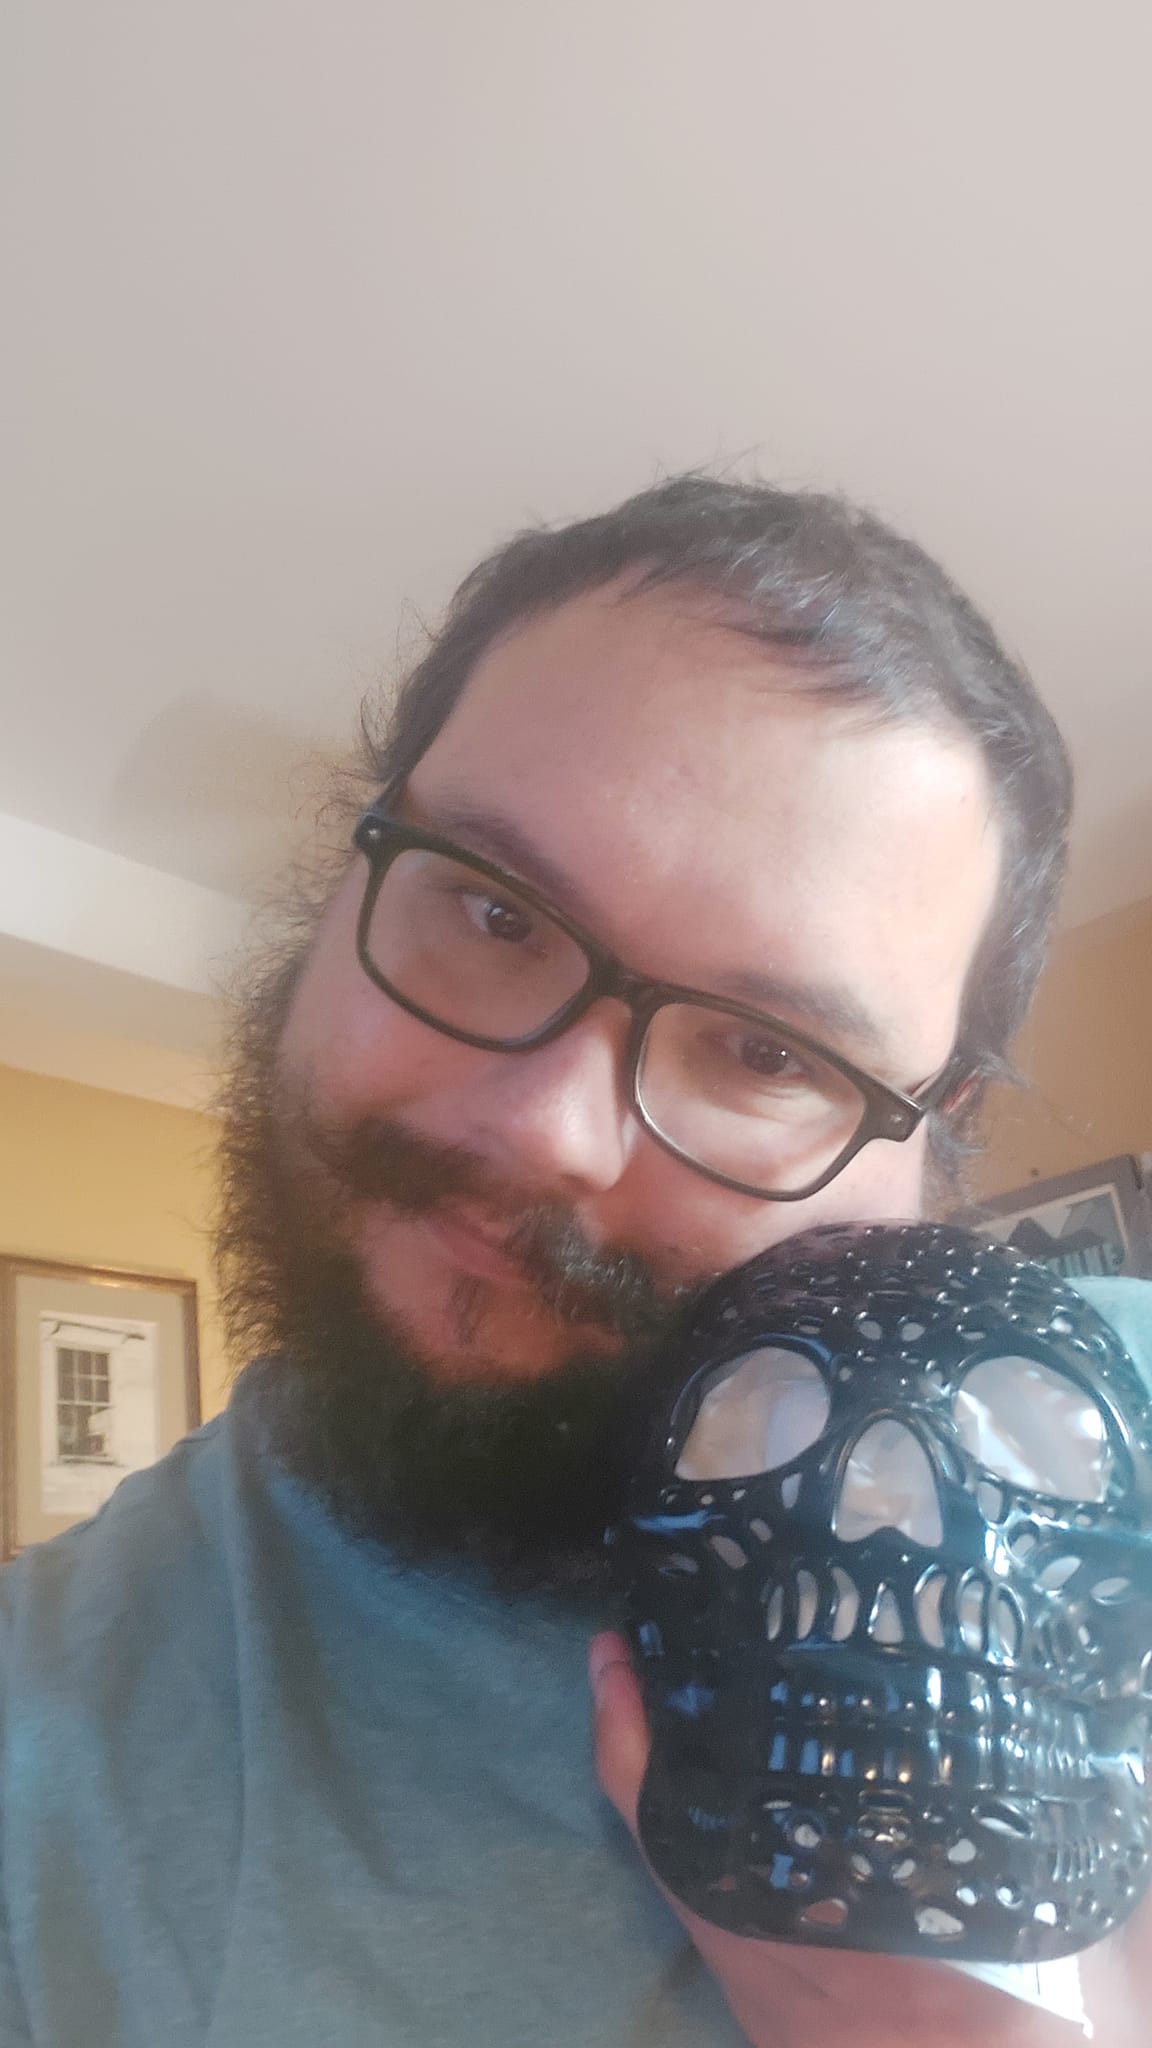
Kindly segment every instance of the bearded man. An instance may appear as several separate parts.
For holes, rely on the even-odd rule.
[[[339,872],[249,999],[226,1103],[222,1267],[233,1330],[249,1357],[226,1412],[120,1491],[95,1521],[20,1559],[3,1584],[10,1635],[0,2034],[42,2048],[285,2048],[289,2042],[427,2048],[725,2043],[856,2048],[985,2037],[991,2048],[1067,2038],[1063,2022],[940,1966],[741,1942],[675,1916],[595,1785],[579,1684],[589,1636],[609,1618],[601,1544],[663,1370],[660,1339],[703,1282],[814,1222],[920,1216],[950,1183],[986,1078],[999,1072],[1036,980],[1063,865],[1070,782],[1062,743],[1029,681],[934,562],[872,517],[830,498],[683,477],[574,527],[521,535],[474,570],[369,749],[370,799]],[[595,1634],[600,1776],[631,1823],[647,1737],[621,1642]],[[1137,1282],[1094,1290],[1137,1354],[1149,1352],[1150,1309]]]

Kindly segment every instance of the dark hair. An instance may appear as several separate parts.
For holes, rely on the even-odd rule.
[[[666,584],[692,586],[732,602],[731,626],[755,637],[802,677],[802,687],[862,706],[884,720],[955,724],[976,739],[986,763],[1005,840],[998,900],[968,977],[955,1058],[955,1085],[1009,1075],[1007,1050],[1027,1010],[1041,969],[1065,862],[1071,799],[1071,769],[1062,737],[1024,669],[1002,649],[989,623],[928,554],[870,513],[839,497],[687,474],[667,480],[599,516],[557,528],[525,530],[487,556],[459,586],[441,629],[402,685],[380,734],[366,730],[368,771],[376,787],[395,797],[445,722],[479,658],[501,632],[634,570],[636,590]],[[968,1128],[981,1090],[976,1087],[953,1114],[953,1136]]]

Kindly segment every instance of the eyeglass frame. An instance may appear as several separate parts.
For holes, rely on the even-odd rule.
[[[368,861],[369,873],[356,924],[357,961],[369,980],[408,1013],[445,1036],[477,1049],[513,1053],[533,1051],[563,1035],[601,999],[618,999],[631,1014],[624,1059],[630,1105],[645,1132],[670,1156],[728,1190],[765,1201],[792,1202],[809,1199],[837,1178],[865,1146],[879,1138],[905,1143],[934,1109],[963,1082],[963,1061],[955,1051],[938,1074],[907,1094],[874,1077],[790,1022],[736,1000],[637,974],[531,884],[506,869],[442,835],[398,820],[376,803],[358,819],[352,842]],[[641,1061],[649,1029],[659,1010],[674,1003],[707,1008],[742,1021],[775,1030],[840,1073],[854,1086],[864,1102],[864,1114],[853,1136],[822,1174],[795,1192],[765,1191],[711,1168],[687,1154],[651,1121],[638,1088]],[[385,877],[399,854],[412,848],[436,853],[467,866],[537,910],[571,939],[588,961],[589,974],[581,989],[537,1030],[514,1040],[492,1038],[448,1025],[401,992],[374,963],[368,945],[372,917]]]

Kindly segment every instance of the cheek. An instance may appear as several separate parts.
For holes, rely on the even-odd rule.
[[[315,951],[302,976],[281,1039],[278,1063],[285,1080],[306,1090],[308,1101],[321,1117],[345,1124],[365,1115],[393,1113],[435,1091],[451,1090],[473,1054],[411,1017],[370,982],[330,935]]]
[[[662,1190],[652,1190],[643,1205],[648,1215],[657,1220],[663,1249],[678,1278],[693,1280],[728,1269],[808,1229],[827,1223],[913,1220],[923,1212],[926,1132],[922,1129],[903,1145],[878,1142],[864,1149],[840,1176],[808,1200],[788,1204],[746,1200],[674,1168],[672,1175],[661,1171]]]

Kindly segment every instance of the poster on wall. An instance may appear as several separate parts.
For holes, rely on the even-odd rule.
[[[81,1318],[43,1310],[40,1315],[40,1508],[46,1515],[87,1516],[104,1504],[124,1475],[153,1463],[159,1454],[156,1322],[92,1315]]]
[[[981,1204],[977,1221],[1025,1256],[1045,1264],[1067,1280],[1123,1275],[1152,1276],[1152,1205],[1137,1159],[1125,1154],[1075,1172],[1012,1190]]]
[[[98,1511],[128,1475],[148,1467],[200,1421],[196,1294],[194,1282],[0,1255],[0,1556],[9,1557],[29,1544],[50,1538]]]

